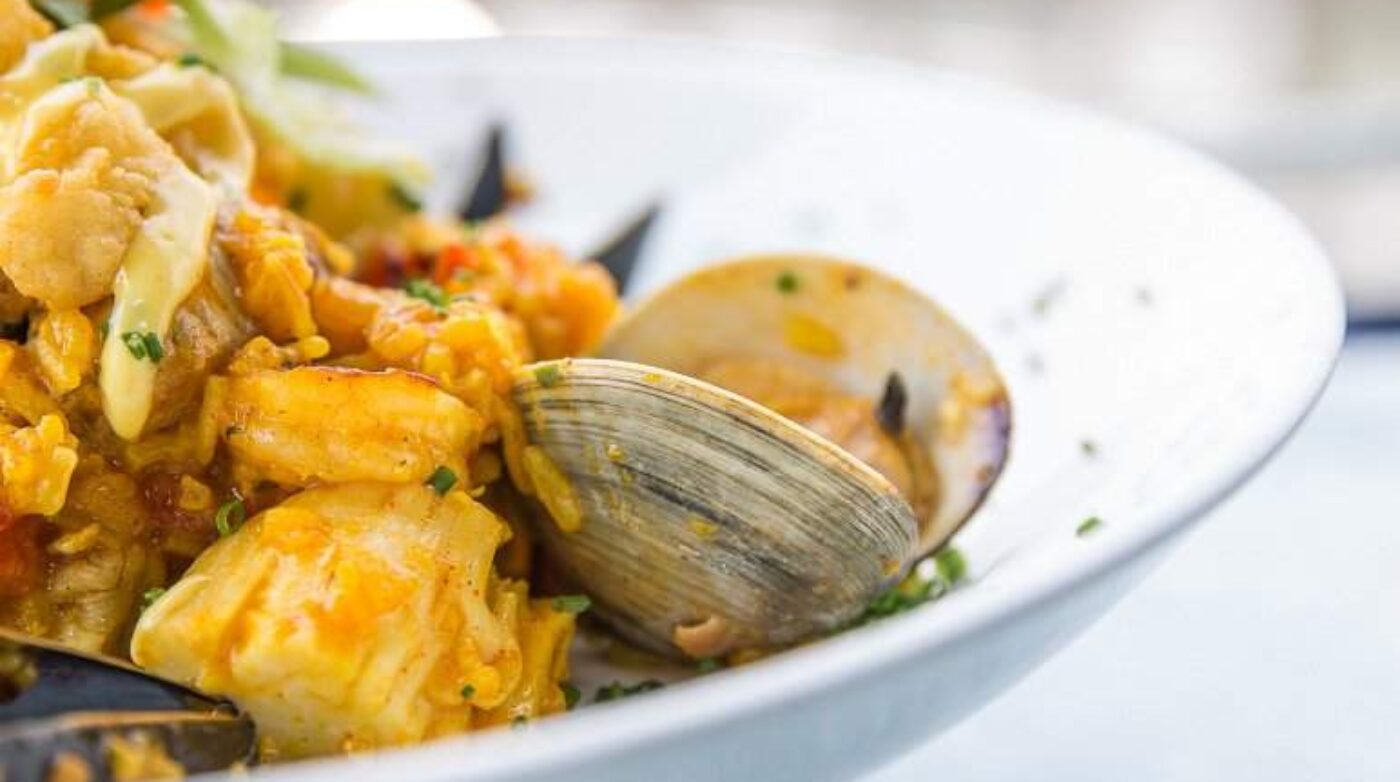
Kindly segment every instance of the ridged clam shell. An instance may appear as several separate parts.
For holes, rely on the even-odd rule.
[[[594,598],[595,610],[623,635],[648,648],[674,654],[676,627],[703,625],[712,652],[787,644],[836,629],[853,618],[915,552],[917,530],[912,510],[885,478],[829,443],[752,402],[702,382],[655,368],[615,361],[580,359],[551,364],[548,371],[522,371],[514,388],[532,444],[542,447],[569,480],[584,517],[581,530],[567,534],[546,523],[539,526],[554,560]]]

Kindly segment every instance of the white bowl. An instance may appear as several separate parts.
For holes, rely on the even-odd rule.
[[[1303,417],[1326,381],[1343,333],[1343,306],[1328,262],[1291,217],[1239,179],[1189,151],[1127,126],[1055,104],[943,74],[876,63],[673,42],[508,39],[464,44],[360,49],[361,62],[396,94],[390,123],[442,158],[441,171],[464,171],[486,121],[503,118],[542,195],[525,223],[578,249],[661,193],[668,207],[639,282],[643,291],[708,260],[749,251],[814,250],[859,257],[927,289],[986,340],[1010,381],[1016,421],[1010,468],[991,501],[955,539],[971,564],[972,582],[932,606],[737,670],[533,725],[360,758],[267,769],[259,777],[282,780],[611,780],[712,779],[805,780],[844,778],[883,762],[972,712],[1057,650],[1123,595],[1187,528],[1260,466]],[[1075,529],[1090,514],[1104,519],[1100,529],[1080,538]]]

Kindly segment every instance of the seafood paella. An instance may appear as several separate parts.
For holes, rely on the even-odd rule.
[[[638,655],[670,657],[701,671],[746,662],[778,648],[920,604],[962,576],[954,551],[917,568],[979,504],[1005,460],[1007,397],[987,355],[939,312],[926,321],[948,350],[914,358],[865,349],[872,336],[849,328],[907,328],[926,309],[920,297],[854,265],[794,258],[740,265],[734,274],[701,276],[623,319],[616,281],[604,267],[518,233],[500,216],[478,221],[424,213],[425,168],[411,156],[363,135],[320,98],[367,86],[341,64],[277,40],[274,16],[250,3],[223,1],[49,3],[0,0],[0,627],[81,654],[126,661],[162,679],[232,703],[256,725],[258,761],[403,745],[564,712],[581,699],[569,676],[578,623],[612,627]],[[811,549],[750,554],[785,536],[743,520],[723,470],[704,468],[747,437],[783,443],[782,460],[815,453],[816,477],[838,473],[855,488],[827,504],[866,502],[885,548],[857,567],[868,538],[842,538],[861,581],[844,585],[845,561],[817,558],[812,580],[795,562]],[[664,430],[630,430],[582,449],[552,437],[593,414],[554,398],[612,365],[583,358],[599,354],[659,368],[636,375],[638,384],[662,389]],[[741,619],[736,608],[701,603],[749,565],[768,572],[753,583],[844,606],[782,633],[753,631],[807,611],[789,607]],[[648,443],[668,443],[701,405],[724,410],[736,437],[649,458],[694,465],[664,479],[636,463]],[[640,556],[636,580],[624,580],[598,550],[639,552],[621,541],[649,536],[637,519],[673,530],[666,547]],[[873,297],[869,311],[843,322],[821,316],[852,295]],[[605,686],[596,701],[654,688],[646,681]]]

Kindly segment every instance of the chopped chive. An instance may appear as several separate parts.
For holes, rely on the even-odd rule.
[[[564,697],[566,709],[571,710],[575,707],[581,698],[581,693],[579,689],[570,683],[566,682],[559,685]]]
[[[882,619],[909,611],[943,595],[946,591],[948,586],[941,577],[930,580],[919,576],[917,566],[900,583],[876,596],[866,608],[862,615],[855,620],[854,626],[860,626],[876,620]]]
[[[391,200],[406,211],[413,212],[417,212],[421,211],[423,206],[421,200],[406,187],[402,184],[398,182],[391,182],[388,189],[388,194]]]
[[[303,214],[309,202],[309,193],[303,188],[295,188],[287,195],[287,208],[291,211],[298,214]]]
[[[176,61],[179,66],[184,68],[195,67],[202,67],[211,71],[215,70],[212,65],[197,54],[191,52],[187,52],[180,55]]]
[[[99,327],[100,339],[104,342],[106,341],[110,333],[111,326],[109,321],[104,321]]]
[[[440,287],[430,281],[422,279],[408,280],[404,287],[405,292],[411,297],[422,300],[430,304],[436,309],[440,311],[446,308],[448,301],[447,297]]]
[[[539,365],[533,370],[533,374],[541,386],[548,388],[556,386],[562,377],[562,373],[558,365],[554,363]]]
[[[244,522],[246,515],[246,509],[241,499],[236,498],[221,505],[216,512],[214,519],[215,527],[221,537],[227,537],[234,533]]]
[[[475,693],[475,687],[469,684],[464,686],[463,686],[460,692],[461,696],[464,700],[471,700]]]
[[[947,546],[934,555],[936,568],[939,574],[949,586],[959,583],[966,576],[967,566],[965,558],[959,550],[951,546]]]
[[[153,333],[149,332],[142,335],[142,340],[145,345],[147,355],[153,363],[159,363],[165,356],[165,351],[159,337]]]
[[[147,609],[165,594],[166,588],[152,588],[143,592],[141,600],[141,610],[143,611]]]
[[[779,291],[786,294],[790,294],[796,292],[799,287],[799,279],[792,271],[784,271],[778,277],[776,281],[776,286]]]
[[[552,603],[553,609],[559,612],[577,615],[587,611],[591,606],[591,601],[589,597],[585,595],[580,594],[578,595],[566,595],[553,598]]]
[[[1099,449],[1097,443],[1094,441],[1089,439],[1085,439],[1080,442],[1080,449],[1082,454],[1086,457],[1092,458],[1098,455]]]
[[[1096,516],[1091,516],[1083,521],[1076,529],[1076,535],[1079,537],[1084,537],[1092,533],[1102,525],[1102,520]]]
[[[527,717],[523,716],[518,716],[512,719],[511,724],[511,729],[520,729],[526,727],[529,721]]]
[[[601,703],[615,700],[660,689],[665,686],[662,682],[652,679],[648,679],[632,685],[625,685],[616,681],[597,690],[593,702]]]
[[[718,670],[723,667],[722,661],[714,657],[705,657],[696,661],[696,670],[701,673],[711,673]]]
[[[429,486],[440,496],[444,496],[457,483],[458,478],[454,471],[445,466],[438,466],[424,484]]]
[[[126,332],[121,335],[122,341],[133,356],[138,360],[142,360],[148,357],[146,343],[142,334],[135,332]]]

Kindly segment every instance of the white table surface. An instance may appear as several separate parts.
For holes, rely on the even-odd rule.
[[[919,780],[1046,780],[1162,782],[1181,780],[1400,780],[1400,429],[1400,333],[1353,337],[1320,404],[1292,441],[1262,473],[1204,522],[1167,561],[1096,626],[1018,686],[950,732],[868,778],[867,782]]]

